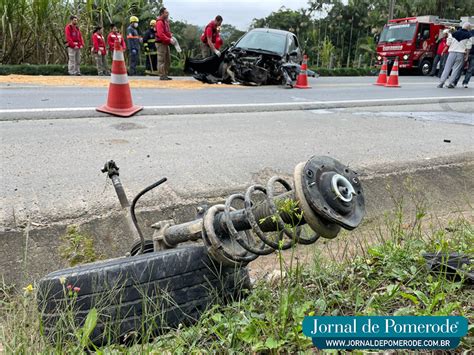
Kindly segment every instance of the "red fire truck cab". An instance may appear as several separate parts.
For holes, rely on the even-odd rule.
[[[377,64],[380,66],[386,57],[390,68],[397,56],[399,63],[399,68],[404,69],[413,69],[417,70],[423,75],[429,75],[436,52],[437,48],[437,39],[442,35],[442,31],[447,28],[459,26],[461,21],[440,19],[436,16],[420,16],[416,17],[403,18],[390,20],[384,27],[379,39],[377,47]]]

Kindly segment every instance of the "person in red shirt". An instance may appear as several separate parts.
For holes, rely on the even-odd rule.
[[[159,12],[159,17],[157,18],[156,25],[157,52],[158,56],[158,73],[160,76],[160,80],[172,80],[168,75],[171,61],[169,44],[175,45],[176,41],[173,36],[170,30],[169,19],[169,13],[167,9],[163,7]]]
[[[99,76],[108,75],[107,61],[106,56],[107,53],[105,41],[102,32],[102,26],[97,26],[94,31],[92,37],[92,43],[93,45],[91,49],[95,59],[98,73]]]
[[[84,42],[79,28],[77,24],[78,20],[77,16],[71,14],[70,18],[70,22],[65,28],[65,34],[68,52],[68,71],[69,75],[81,75],[80,70],[81,52],[80,52],[84,45]]]
[[[202,35],[201,36],[201,54],[202,58],[210,57],[213,53],[220,57],[220,51],[215,46],[216,41],[218,37],[218,32],[217,28],[222,25],[223,19],[219,14],[206,26]]]
[[[220,50],[223,44],[223,41],[220,35],[220,34],[221,26],[217,27],[217,35],[216,40],[214,45],[217,50]]]
[[[435,76],[436,74],[438,64],[438,62],[440,66],[437,77],[440,77],[445,65],[448,54],[448,50],[449,48],[446,43],[449,32],[450,31],[446,29],[444,30],[443,30],[441,39],[438,40],[438,44],[437,51],[436,55],[433,61],[432,69],[430,73],[430,76]]]
[[[115,24],[111,24],[110,26],[111,30],[107,37],[107,42],[109,49],[110,53],[113,54],[115,43],[117,41],[119,41],[121,45],[123,50],[126,50],[126,45],[123,37],[118,30],[117,26]]]

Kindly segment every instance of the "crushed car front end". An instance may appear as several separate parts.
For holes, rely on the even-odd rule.
[[[220,57],[215,55],[202,59],[187,58],[185,65],[185,71],[192,74],[198,80],[208,83],[234,83],[257,86],[264,85],[283,85],[291,88],[295,82],[300,71],[300,56],[298,51],[288,53],[286,31],[268,30],[253,30],[243,37],[237,43],[223,51]]]

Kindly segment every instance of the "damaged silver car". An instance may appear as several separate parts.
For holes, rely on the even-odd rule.
[[[234,83],[257,86],[262,85],[283,85],[289,87],[293,87],[299,73],[303,56],[297,37],[291,32],[273,29],[259,28],[250,31],[222,52],[220,58],[216,55],[202,59],[186,58],[185,71],[192,74],[194,78],[206,83]],[[308,76],[315,76],[314,72],[308,70]]]

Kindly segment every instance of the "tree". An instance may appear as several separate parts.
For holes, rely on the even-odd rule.
[[[229,44],[236,41],[245,34],[245,32],[237,29],[237,28],[230,24],[224,24],[221,26],[221,30],[220,35],[224,42],[224,44]]]

